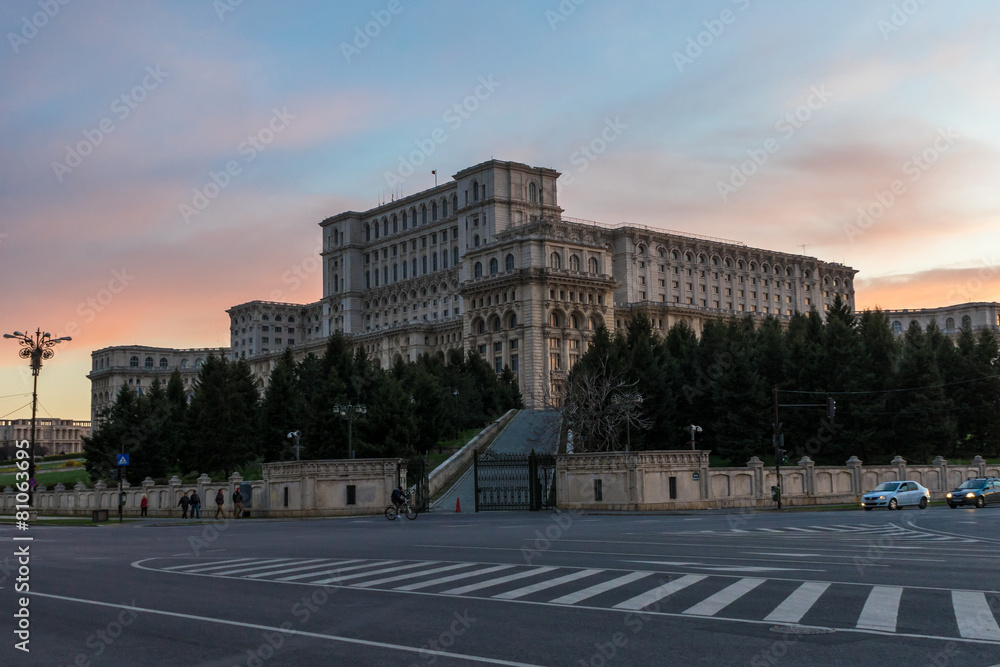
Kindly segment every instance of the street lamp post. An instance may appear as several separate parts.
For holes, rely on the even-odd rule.
[[[693,424],[688,427],[691,437],[691,449],[695,451],[695,433],[703,431],[702,427]]]
[[[300,445],[299,443],[301,435],[301,431],[297,430],[288,433],[287,437],[294,440],[293,450],[295,448],[296,456],[296,460],[299,461],[300,459]]]
[[[18,355],[25,359],[29,359],[33,377],[32,411],[31,424],[31,434],[28,451],[29,457],[28,469],[29,485],[29,506],[33,506],[33,497],[35,481],[35,453],[38,376],[42,365],[42,360],[48,360],[54,356],[54,352],[51,348],[63,341],[71,341],[69,336],[52,339],[51,333],[42,333],[39,328],[33,338],[30,334],[16,331],[12,334],[3,334],[3,338],[16,339],[22,345]]]
[[[454,388],[452,393],[454,401],[453,400],[454,410],[454,419],[453,423],[454,427],[454,436],[457,441],[458,438],[458,421],[459,415],[458,406],[457,399],[458,401],[459,390],[456,388]]]
[[[353,447],[353,434],[352,430],[353,422],[361,415],[367,414],[367,406],[362,404],[349,404],[344,405],[338,404],[334,406],[334,413],[344,418],[348,421],[349,429],[349,455],[351,459],[355,459],[355,453]]]

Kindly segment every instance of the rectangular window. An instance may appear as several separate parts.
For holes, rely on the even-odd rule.
[[[669,499],[673,500],[677,500],[677,479],[674,475],[668,478],[669,495]]]
[[[502,357],[495,357],[495,372],[498,374],[502,373],[503,369]]]
[[[275,338],[275,344],[279,345],[282,343],[282,339],[280,338]]]
[[[494,345],[494,352],[502,352],[502,342],[495,342]]]
[[[283,496],[284,503],[283,503],[285,507],[288,507],[289,503],[289,497],[288,488],[289,487],[285,486]]]
[[[269,337],[262,337],[261,341],[263,345],[264,344],[269,344]]]
[[[602,479],[594,479],[594,501],[603,501]]]
[[[550,352],[550,371],[555,371],[561,369],[561,357],[560,353],[554,352]]]
[[[346,503],[348,505],[356,505],[356,485],[346,485],[346,496],[347,494]]]
[[[279,333],[282,331],[282,327],[280,326],[275,326],[274,328],[274,332]]]
[[[519,340],[515,339],[510,341],[509,346],[510,350],[517,350],[518,348],[518,341]]]
[[[560,345],[560,339],[556,338],[550,338],[549,341],[549,348],[552,349],[559,349]]]
[[[485,344],[479,346],[479,352],[480,356],[484,356],[487,352],[487,347]]]
[[[517,374],[519,370],[519,356],[516,354],[512,354],[510,358],[510,366],[512,371]]]

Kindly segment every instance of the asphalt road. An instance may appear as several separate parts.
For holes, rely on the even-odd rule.
[[[998,568],[1000,509],[932,509],[885,511],[702,512],[670,515],[575,515],[571,513],[426,514],[413,521],[372,518],[296,521],[156,522],[90,527],[33,526],[26,532],[0,527],[0,567],[7,566],[0,585],[0,614],[5,619],[0,656],[2,665],[506,665],[949,665],[1000,665],[1000,574]],[[16,548],[30,544],[30,654],[15,650],[16,575],[9,572]]]

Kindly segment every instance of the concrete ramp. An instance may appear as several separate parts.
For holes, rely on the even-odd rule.
[[[491,451],[507,454],[528,454],[533,448],[537,454],[556,454],[561,423],[561,413],[555,410],[533,411],[521,410],[508,424],[496,438],[490,448]],[[473,467],[468,470],[433,506],[435,512],[454,512],[457,499],[461,504],[462,513],[475,512]]]

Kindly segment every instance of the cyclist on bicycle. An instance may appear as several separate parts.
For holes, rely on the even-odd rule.
[[[401,486],[399,486],[392,492],[391,499],[392,503],[398,510],[406,503],[407,499],[406,495]]]

